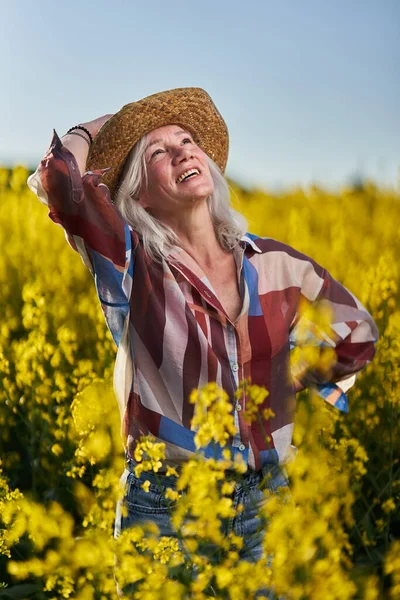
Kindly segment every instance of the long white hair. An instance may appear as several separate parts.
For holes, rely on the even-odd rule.
[[[143,180],[148,184],[148,177],[145,159],[145,149],[147,145],[148,133],[135,144],[129,153],[121,177],[121,182],[114,201],[117,208],[127,223],[142,237],[144,249],[152,260],[159,262],[168,255],[174,246],[181,246],[179,238],[170,227],[151,215],[141,205],[137,198]],[[221,246],[227,250],[231,250],[236,245],[247,230],[247,221],[242,215],[230,206],[230,194],[227,182],[216,163],[207,155],[207,159],[214,184],[214,192],[206,199],[209,209],[216,236]]]

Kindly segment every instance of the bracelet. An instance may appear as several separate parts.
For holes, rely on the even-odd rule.
[[[75,131],[73,131],[68,134],[70,135],[77,135],[83,139],[88,143],[89,147],[90,147],[91,144],[90,143],[88,139],[83,135]],[[66,135],[69,133],[65,134]]]
[[[93,145],[93,138],[91,134],[88,130],[88,129],[81,125],[77,125],[79,126],[74,126],[70,128],[67,132],[68,133],[76,129],[81,129],[86,132],[89,137],[91,145],[92,143]]]

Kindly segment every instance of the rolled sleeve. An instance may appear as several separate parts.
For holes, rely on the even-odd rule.
[[[100,179],[110,168],[87,171],[82,177],[75,157],[62,143],[54,129],[53,136],[48,150],[35,171],[27,180],[27,185],[43,204],[49,208],[49,217],[57,224],[62,226],[69,245],[80,255],[82,260],[94,278],[99,299],[114,340],[118,345],[129,307],[129,303],[133,280],[134,258],[130,228],[111,201],[109,189]]]
[[[327,270],[323,269],[321,274],[322,284],[312,304],[314,308],[321,306],[328,306],[331,312],[331,321],[329,333],[319,337],[314,334],[315,328],[310,326],[306,344],[311,346],[330,347],[334,349],[337,361],[330,367],[330,378],[326,380],[326,374],[317,369],[306,369],[299,379],[304,386],[315,389],[318,395],[332,405],[344,412],[348,412],[348,401],[347,392],[354,384],[361,371],[372,361],[376,352],[376,343],[379,338],[379,332],[375,322],[370,314],[357,298],[345,287],[338,281],[333,278]],[[299,344],[297,334],[301,316],[290,331],[290,344],[291,350]]]

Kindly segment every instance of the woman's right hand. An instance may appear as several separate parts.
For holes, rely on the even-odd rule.
[[[63,135],[63,145],[75,156],[79,169],[81,175],[83,175],[86,169],[86,164],[89,151],[91,144],[88,135],[82,130],[77,129],[76,131],[77,135],[73,132]],[[93,140],[94,140],[102,126],[114,115],[110,114],[106,114],[91,121],[79,124],[86,128],[92,136]],[[82,140],[83,136],[87,141]]]

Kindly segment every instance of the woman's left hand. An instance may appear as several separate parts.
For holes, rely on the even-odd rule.
[[[295,392],[297,393],[305,389],[305,387],[302,383],[295,379],[294,378],[295,388]]]

